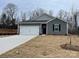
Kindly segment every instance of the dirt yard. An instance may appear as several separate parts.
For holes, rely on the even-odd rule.
[[[8,57],[15,58],[30,58],[28,57],[33,58],[42,58],[51,57],[49,58],[54,57],[55,58],[56,57],[60,58],[59,57],[61,58],[62,56],[63,58],[66,57],[67,58],[68,57],[72,57],[70,58],[75,57],[79,57],[79,51],[75,51],[63,49],[59,46],[66,43],[69,43],[69,39],[70,39],[71,36],[72,44],[75,45],[79,46],[79,36],[75,35],[70,36],[69,38],[69,36],[65,36],[59,35],[61,36],[57,35],[59,36],[55,35],[47,35],[45,36],[39,36],[33,39],[28,42],[23,44],[24,45],[19,46],[14,49],[10,51],[5,53],[6,54],[0,55],[0,57],[6,57],[10,58]]]

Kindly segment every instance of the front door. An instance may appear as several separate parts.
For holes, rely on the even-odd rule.
[[[42,34],[46,34],[46,24],[42,24]]]

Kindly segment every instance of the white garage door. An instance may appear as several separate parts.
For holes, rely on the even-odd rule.
[[[28,25],[23,25],[21,26],[20,27],[20,34],[23,35],[39,35],[39,26],[31,25],[26,26]]]

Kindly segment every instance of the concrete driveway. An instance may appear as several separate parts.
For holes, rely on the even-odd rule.
[[[15,36],[3,37],[5,38],[0,38],[0,55],[16,47],[28,41],[37,36],[38,35],[27,35],[29,36],[25,35],[13,35]]]

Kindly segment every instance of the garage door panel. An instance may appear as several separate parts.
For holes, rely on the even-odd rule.
[[[39,35],[39,26],[20,26],[20,34],[23,35]]]

